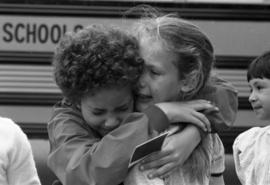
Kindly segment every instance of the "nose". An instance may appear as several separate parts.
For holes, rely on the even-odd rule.
[[[144,71],[140,78],[138,84],[138,88],[141,89],[145,87],[147,83],[146,82],[147,79],[146,74]]]
[[[257,98],[256,94],[253,90],[250,94],[248,99],[250,103],[254,102],[258,99]]]
[[[120,117],[116,116],[111,116],[107,118],[104,125],[106,128],[107,129],[114,129],[120,126],[121,121],[122,119]]]

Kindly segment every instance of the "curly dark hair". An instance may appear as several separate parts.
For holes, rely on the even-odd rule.
[[[139,53],[138,44],[135,38],[118,28],[101,25],[92,25],[84,29],[83,29],[76,33],[67,33],[58,44],[55,53],[53,62],[54,68],[54,75],[56,83],[61,90],[64,96],[68,98],[72,102],[78,102],[85,93],[94,92],[96,89],[130,85],[133,89],[143,70],[143,60],[140,58]]]

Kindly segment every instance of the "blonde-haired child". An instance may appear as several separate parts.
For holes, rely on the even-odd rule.
[[[235,89],[226,82],[211,75],[211,71],[214,63],[214,50],[210,41],[200,28],[188,21],[172,15],[164,15],[143,18],[136,23],[134,31],[140,46],[140,53],[145,62],[145,69],[140,81],[140,86],[138,96],[136,100],[136,107],[140,111],[151,105],[166,101],[177,101],[182,102],[187,107],[192,106],[192,102],[198,102],[200,100],[209,100],[221,110],[208,113],[195,111],[186,113],[195,116],[198,120],[202,120],[205,115],[212,125],[231,125],[235,118],[237,110],[237,95]],[[154,154],[144,160],[140,167],[136,165],[131,171],[125,182],[125,185],[153,184],[188,185],[224,184],[223,173],[225,169],[224,162],[224,148],[219,136],[215,133],[206,135],[188,158],[186,162],[182,164],[183,159],[181,154],[171,151],[177,151],[189,152],[192,147],[187,145],[194,139],[187,140],[187,138],[181,136],[181,134],[191,129],[191,125],[187,125],[182,132],[171,136],[165,142],[162,150],[163,154]],[[153,170],[141,172],[139,169],[150,169],[154,167],[159,168],[167,168],[169,171],[161,176],[153,175]],[[159,164],[154,166],[154,162],[159,160]],[[184,142],[188,143],[181,147]]]

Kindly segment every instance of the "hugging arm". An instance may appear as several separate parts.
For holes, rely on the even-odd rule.
[[[200,141],[207,133],[198,127],[199,125],[193,123],[184,128],[181,132],[171,136],[172,143],[168,143],[168,148],[164,147],[160,154],[155,154],[159,156],[154,159],[150,157],[144,160],[144,164],[143,162],[142,165],[144,169],[152,169],[153,167],[152,175],[161,177],[169,174],[178,166],[183,164],[191,154]],[[207,112],[204,117],[200,115],[201,119],[199,120],[205,120],[205,116],[209,122],[211,126],[211,131],[215,133],[227,128],[233,124],[235,120],[237,112],[238,104],[237,93],[233,86],[229,83],[225,81],[218,78],[214,78],[213,84],[214,83],[213,87],[206,88],[198,98],[203,99],[210,101],[217,107],[218,107],[219,111],[213,111]],[[172,165],[167,165],[164,161],[168,162]],[[207,121],[202,121],[199,123],[207,123]],[[219,177],[223,179],[222,175]],[[194,114],[190,114],[191,117]],[[220,163],[224,163],[221,160]]]
[[[71,185],[75,184],[86,185],[92,184],[107,185],[118,185],[124,180],[127,174],[129,158],[135,146],[145,141],[150,137],[151,129],[164,130],[168,125],[165,115],[157,120],[154,117],[146,116],[149,112],[154,115],[159,114],[153,112],[160,111],[157,107],[152,110],[148,110],[148,113],[133,113],[126,119],[124,124],[103,137],[101,137],[86,124],[82,119],[80,112],[70,107],[66,106],[64,107],[56,107],[54,110],[54,114],[48,126],[48,130],[51,149],[48,159],[48,165],[64,185]]]

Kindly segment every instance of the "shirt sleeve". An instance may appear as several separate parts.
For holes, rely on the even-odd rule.
[[[210,136],[212,140],[212,151],[211,168],[210,170],[211,176],[217,176],[222,175],[225,170],[225,152],[224,147],[220,138],[217,134],[211,134]]]
[[[146,114],[140,113],[132,113],[124,122],[120,127],[114,130],[102,138],[89,127],[82,119],[80,113],[75,111],[70,108],[66,108],[65,110],[56,110],[55,115],[48,125],[48,130],[51,147],[51,151],[48,158],[48,165],[64,185],[71,185],[75,184],[86,185],[118,185],[124,180],[127,174],[129,159],[134,147],[150,138],[151,133],[151,129],[156,127],[155,123],[151,123],[154,116],[146,116]],[[169,123],[159,122],[161,123],[156,123],[158,128],[161,129],[160,124],[166,129]]]
[[[10,120],[5,124],[9,124],[10,128],[8,133],[10,133],[8,137],[10,141],[4,141],[10,143],[10,147],[8,151],[7,150],[8,161],[7,172],[7,176],[9,183],[9,185],[39,185],[41,184],[38,176],[33,156],[31,146],[29,142],[27,137],[20,128],[20,127]]]
[[[270,145],[270,127],[263,128],[255,127],[248,130],[239,135],[235,140],[233,146],[233,153],[236,171],[238,177],[242,184],[254,184],[261,185],[270,184],[270,149],[269,151]]]

